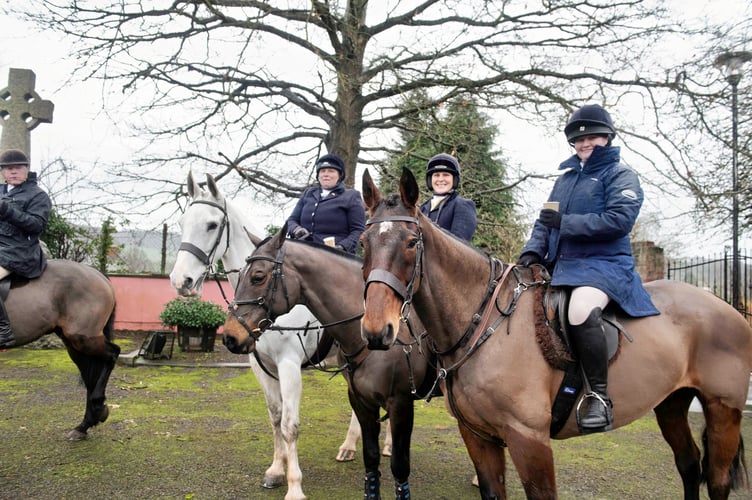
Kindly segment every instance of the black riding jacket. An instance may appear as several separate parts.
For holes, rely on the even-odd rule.
[[[50,197],[37,185],[37,174],[30,171],[27,180],[7,193],[8,184],[3,185],[0,200],[7,202],[7,207],[3,210],[0,206],[0,265],[18,275],[28,278],[34,278],[40,276],[46,266],[46,261],[39,242],[39,237],[46,227],[51,207]]]

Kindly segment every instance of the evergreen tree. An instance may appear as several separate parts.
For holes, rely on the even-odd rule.
[[[403,167],[410,169],[420,181],[424,180],[427,161],[434,155],[442,152],[451,154],[459,159],[461,171],[460,195],[473,200],[478,210],[478,228],[471,243],[507,261],[515,261],[523,244],[523,238],[526,232],[514,210],[514,191],[505,183],[506,165],[501,152],[493,150],[497,131],[488,116],[480,112],[478,106],[472,99],[460,97],[449,102],[445,109],[427,105],[430,101],[424,93],[416,92],[411,95],[404,108],[420,110],[405,117],[402,122],[400,143],[397,151],[390,156],[380,178],[380,189],[389,193],[396,192],[400,173]],[[428,199],[431,195],[425,182],[420,182],[423,193],[422,200]]]
[[[51,254],[52,258],[72,260],[78,262],[84,262],[93,254],[93,247],[92,236],[85,228],[76,226],[70,223],[53,208],[50,212],[46,228],[40,236],[40,240],[44,242]]]
[[[96,268],[105,275],[107,271],[108,258],[110,258],[112,253],[118,249],[114,243],[114,236],[116,229],[113,223],[112,218],[108,216],[102,223],[101,231],[95,240],[96,252]]]

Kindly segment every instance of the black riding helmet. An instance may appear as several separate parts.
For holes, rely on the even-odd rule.
[[[18,165],[24,165],[28,166],[29,162],[28,158],[25,153],[19,150],[15,149],[9,149],[0,153],[0,168],[7,166]]]
[[[597,104],[583,105],[573,113],[564,129],[565,135],[569,144],[573,146],[576,138],[585,136],[594,135],[601,135],[607,137],[609,146],[616,133],[612,120],[609,114],[604,108]]]
[[[339,171],[340,176],[339,180],[344,182],[346,175],[344,165],[344,161],[338,156],[334,154],[325,154],[318,159],[315,167],[317,179],[319,172],[322,168],[331,168],[335,169]]]
[[[451,173],[453,177],[453,189],[457,189],[459,187],[460,179],[460,166],[456,158],[446,153],[439,153],[431,158],[428,162],[426,173],[426,183],[429,190],[433,191],[431,183],[431,177],[434,172],[443,171]]]

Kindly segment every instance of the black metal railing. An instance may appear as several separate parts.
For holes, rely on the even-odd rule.
[[[732,303],[733,294],[732,283],[732,255],[730,251],[710,256],[667,260],[666,278],[686,282],[710,291],[727,302]],[[752,258],[745,249],[739,251],[739,272],[740,276],[739,291],[739,305],[738,309],[752,325],[752,304],[749,300],[752,298],[750,278],[752,271]]]

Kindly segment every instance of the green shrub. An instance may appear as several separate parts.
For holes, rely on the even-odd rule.
[[[159,318],[163,325],[168,326],[181,326],[197,328],[216,328],[224,324],[226,316],[224,309],[220,306],[212,302],[202,300],[196,297],[178,297],[165,304]]]

